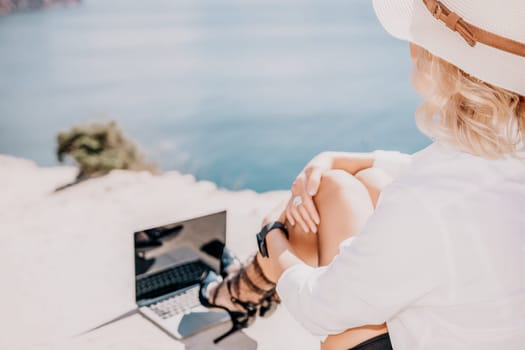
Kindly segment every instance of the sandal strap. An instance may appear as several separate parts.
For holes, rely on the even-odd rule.
[[[276,292],[276,284],[269,280],[264,274],[259,264],[255,255],[250,259],[254,267],[255,274],[262,279],[264,283],[270,286],[270,289],[264,289],[257,285],[249,276],[245,266],[241,267],[240,271],[228,281],[228,285],[230,297],[235,299],[235,302],[232,298],[232,302],[251,304],[249,306],[256,306],[273,297]],[[240,285],[241,279],[249,289],[261,297],[257,303],[243,301],[234,296],[231,289],[233,288],[233,292],[238,296],[241,295]]]
[[[268,290],[263,289],[256,285],[249,277],[247,273],[245,268],[242,268],[239,273],[239,280],[242,279],[251,290],[256,293],[260,295],[264,295],[267,294]]]
[[[235,293],[235,295],[240,296],[240,272],[238,272],[231,280],[233,281],[233,285]],[[230,295],[233,296],[233,295],[230,291]],[[241,271],[243,268],[245,267],[241,267]]]
[[[250,289],[254,292],[261,296],[260,303],[265,299],[275,294],[276,290],[276,284],[268,279],[264,273],[257,259],[256,255],[253,255],[250,260],[253,265],[255,274],[262,279],[265,284],[269,285],[269,289],[264,289],[259,286],[251,279],[246,271],[245,265],[244,265],[234,278],[236,278],[235,282],[236,292],[237,295],[240,295],[240,280],[242,279],[248,287]]]
[[[214,305],[216,304],[215,302],[220,288],[224,282],[224,280],[222,280],[217,286],[211,295],[210,293],[209,295],[209,299],[210,303]]]
[[[231,288],[232,282],[229,278],[226,282],[227,284],[228,294],[229,292],[231,302],[241,305],[247,312],[249,317],[255,314],[256,310],[256,306],[254,303],[243,301],[235,297],[232,293]],[[234,283],[234,285],[237,285],[237,290],[238,288],[238,283]]]
[[[269,280],[267,276],[264,273],[258,261],[257,256],[254,256],[253,259],[253,263],[255,271],[263,280],[266,283],[274,287],[276,286],[275,282]]]

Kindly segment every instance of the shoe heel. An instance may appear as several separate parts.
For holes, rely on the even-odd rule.
[[[246,327],[243,325],[234,321],[234,323],[231,329],[222,335],[218,337],[213,340],[214,344],[216,344],[223,340],[227,337],[231,335],[244,328]]]
[[[269,317],[272,315],[273,315],[277,308],[277,304],[273,303],[269,303],[268,305],[262,306],[259,309],[259,316],[265,318]]]

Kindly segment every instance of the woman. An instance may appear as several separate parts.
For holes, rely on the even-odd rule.
[[[525,215],[525,146],[525,2],[518,0],[499,2],[484,0],[374,0],[374,7],[383,26],[394,36],[409,41],[414,64],[413,83],[425,100],[415,115],[418,127],[435,142],[413,155],[381,150],[370,153],[323,153],[309,162],[292,187],[292,195],[284,210],[267,218],[258,236],[259,252],[243,269],[231,258],[225,260],[224,280],[210,273],[202,283],[200,298],[204,305],[221,307],[231,311],[238,328],[246,326],[258,311],[264,315],[279,298],[298,321],[321,340],[323,349],[525,349]]]

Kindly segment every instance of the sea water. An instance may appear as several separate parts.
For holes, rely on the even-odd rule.
[[[413,115],[419,101],[410,86],[410,61],[407,44],[387,36],[375,17],[371,1],[331,0],[84,0],[81,5],[0,16],[0,153],[30,158],[42,165],[55,165],[56,133],[80,122],[115,120],[163,170],[178,170],[232,189],[250,188],[259,191],[287,188],[307,161],[322,150],[369,151],[377,148],[414,152],[428,144],[429,140],[416,129]]]

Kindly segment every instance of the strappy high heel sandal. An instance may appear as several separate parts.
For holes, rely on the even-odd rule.
[[[249,290],[260,296],[259,300],[254,304],[258,306],[259,316],[264,317],[269,317],[274,313],[280,301],[276,292],[276,284],[267,278],[259,264],[256,256],[253,256],[247,264],[242,266],[238,273],[231,277],[235,294],[241,297],[241,293],[240,283],[243,282]],[[249,276],[247,270],[248,266],[253,266],[253,276],[261,280],[257,282],[263,283],[263,287],[254,282]]]
[[[275,289],[275,284],[267,279],[254,256],[253,258],[253,262],[256,275],[260,275],[264,283],[272,287],[268,290],[262,290],[248,279],[247,283],[251,285],[251,289],[262,295],[262,297],[259,303],[259,315],[262,317],[269,317],[275,310],[280,301]],[[226,247],[224,247],[220,262],[220,273],[223,278],[227,278],[228,275],[235,275],[243,268],[243,264],[233,251]],[[236,276],[240,277],[240,273]]]
[[[239,300],[232,295],[231,290],[231,280],[224,280],[218,276],[213,271],[209,271],[203,278],[200,283],[199,300],[202,305],[209,308],[216,308],[224,310],[228,313],[232,322],[232,328],[222,335],[213,340],[215,344],[232,334],[252,324],[255,319],[257,308],[255,304]],[[241,306],[245,310],[243,311],[231,310],[224,306],[215,303],[217,295],[223,283],[225,283],[226,281],[228,293],[232,302]],[[214,282],[219,282],[213,294],[213,296],[209,297],[204,294],[209,285]]]
[[[266,317],[270,315],[274,312],[279,301],[275,289],[275,283],[271,282],[263,273],[261,267],[254,256],[250,263],[242,267],[239,271],[225,279],[223,279],[211,271],[202,279],[200,284],[199,299],[202,305],[209,308],[218,308],[224,310],[229,314],[233,324],[231,329],[227,332],[214,340],[214,343],[218,343],[228,336],[252,324],[257,314],[262,317]],[[230,301],[234,304],[238,305],[245,311],[231,310],[224,306],[216,304],[217,296],[221,288],[223,288],[226,283],[226,291]],[[265,284],[266,289],[256,284],[248,275],[247,269],[251,266],[255,277]],[[256,302],[242,300],[243,291],[249,291],[253,292],[252,296],[259,296]],[[217,282],[218,284],[212,295],[206,297],[206,290],[212,282]],[[241,283],[247,288],[241,288]]]

